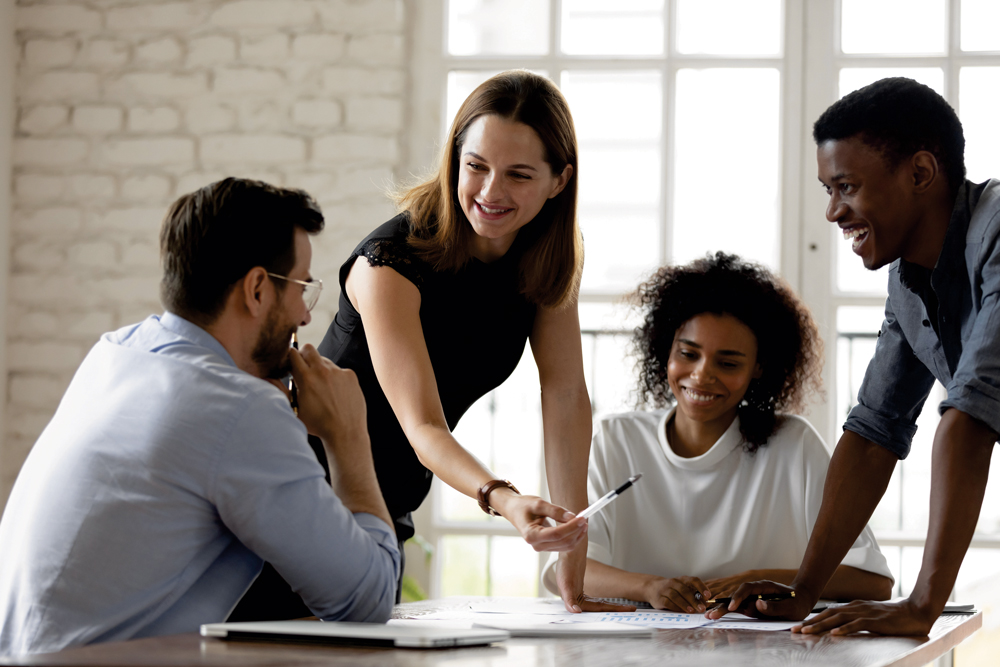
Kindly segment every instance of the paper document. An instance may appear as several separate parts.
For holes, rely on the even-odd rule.
[[[678,629],[700,627],[714,622],[699,614],[688,614],[660,611],[638,611],[634,612],[605,612],[577,614],[572,617],[571,622],[592,623],[620,623],[655,628]]]
[[[562,600],[558,598],[497,597],[477,601],[473,601],[470,605],[471,611],[482,613],[531,614],[574,616],[578,615],[567,611]]]
[[[656,610],[640,610],[633,612],[588,612],[577,614],[566,612],[561,599],[527,598],[506,598],[474,599],[459,607],[421,614],[411,620],[391,622],[450,624],[454,627],[488,626],[508,630],[515,636],[555,636],[569,633],[586,634],[586,628],[569,629],[555,628],[551,626],[578,625],[594,628],[606,626],[658,629],[691,629],[700,627],[739,630],[777,631],[788,630],[800,622],[757,619],[740,614],[730,613],[717,620],[710,620],[702,614],[689,614]],[[609,630],[614,634],[625,630]]]

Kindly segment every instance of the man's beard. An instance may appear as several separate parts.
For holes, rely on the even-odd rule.
[[[252,359],[257,365],[264,377],[270,379],[280,379],[286,377],[291,371],[290,352],[290,342],[292,334],[297,330],[297,326],[282,327],[279,323],[278,313],[279,309],[276,304],[269,311],[252,352]]]

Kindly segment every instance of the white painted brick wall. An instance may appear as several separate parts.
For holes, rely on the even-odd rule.
[[[302,339],[318,343],[337,306],[337,269],[362,236],[393,214],[383,192],[401,173],[407,83],[405,0],[18,0],[15,12],[18,50],[8,317],[8,395],[4,445],[0,453],[0,504],[4,500],[24,457],[54,411],[79,362],[102,333],[159,312],[157,232],[166,208],[177,196],[228,175],[254,177],[311,191],[327,213],[327,231],[314,242],[314,271],[328,286]]]

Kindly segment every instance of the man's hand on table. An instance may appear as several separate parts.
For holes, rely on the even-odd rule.
[[[799,632],[805,634],[815,634],[827,632],[833,635],[843,635],[866,631],[877,634],[903,636],[927,636],[938,614],[933,614],[921,609],[908,599],[897,602],[854,601],[846,605],[826,609],[814,617],[792,628],[792,632]]]

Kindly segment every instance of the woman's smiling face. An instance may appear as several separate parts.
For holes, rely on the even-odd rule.
[[[757,361],[757,340],[752,330],[737,318],[727,314],[702,313],[691,318],[676,331],[667,366],[668,383],[677,401],[675,420],[700,422],[704,424],[711,422],[723,430],[731,424],[751,381],[761,376],[761,369]]]
[[[485,115],[476,119],[469,127],[459,153],[458,200],[475,233],[473,255],[483,261],[492,261],[504,255],[513,242],[520,228],[535,218],[547,200],[558,195],[571,177],[573,169],[569,164],[561,174],[553,174],[551,166],[545,159],[544,145],[534,130],[527,125],[492,115]]]

